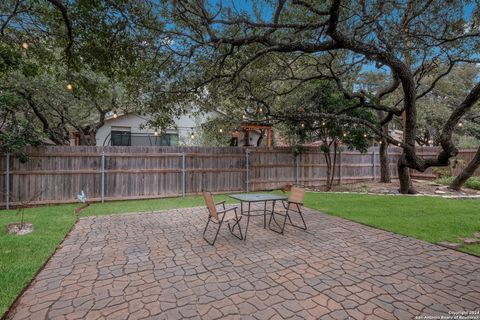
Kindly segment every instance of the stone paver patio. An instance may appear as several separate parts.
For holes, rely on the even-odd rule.
[[[206,219],[207,211],[199,207],[158,213],[103,216],[81,219],[61,247],[21,298],[10,316],[15,319],[64,319],[138,319],[143,318],[166,319],[217,319],[221,318],[242,319],[364,319],[411,319],[419,315],[447,315],[449,311],[467,311],[480,310],[480,259],[424,242],[379,230],[306,209],[307,233],[288,226],[284,236],[262,228],[263,218],[251,219],[247,242],[243,242],[230,235],[226,228],[222,230],[215,247],[208,245],[201,236]]]

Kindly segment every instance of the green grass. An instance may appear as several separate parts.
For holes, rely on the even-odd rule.
[[[308,193],[305,202],[306,206],[326,213],[386,230],[434,243],[444,241],[459,242],[459,237],[472,237],[473,233],[480,231],[480,200],[457,200],[447,199],[436,197],[387,196],[347,194]],[[480,245],[463,246],[462,251],[480,255]]]
[[[479,216],[480,200],[450,200],[432,197],[375,196],[367,195],[308,193],[306,197],[306,206],[334,215],[405,235],[431,242],[447,241],[458,241],[459,236],[470,236],[475,232],[480,230],[480,221]],[[4,313],[16,297],[61,242],[74,223],[73,209],[79,205],[58,205],[25,209],[25,220],[34,224],[35,230],[32,234],[21,236],[8,235],[2,231],[6,224],[19,221],[20,217],[15,215],[15,211],[0,211],[0,284],[0,315]],[[203,206],[204,202],[202,196],[190,196],[183,198],[171,198],[147,200],[109,202],[104,204],[93,204],[82,212],[82,216],[100,215],[131,212],[147,212],[177,208]],[[480,245],[464,247],[464,251],[480,255]],[[215,201],[227,200],[231,204],[231,199],[223,195],[216,195]]]

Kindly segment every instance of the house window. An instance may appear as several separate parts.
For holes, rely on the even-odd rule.
[[[113,130],[112,128],[111,135],[111,145],[114,146],[131,146],[131,132],[128,130]]]
[[[152,139],[152,145],[159,146],[177,146],[178,144],[178,136],[177,134],[173,134],[167,133],[168,134],[163,134],[159,136],[154,137],[154,139]]]

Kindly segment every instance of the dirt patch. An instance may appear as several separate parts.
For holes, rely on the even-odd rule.
[[[362,193],[385,194],[399,194],[399,181],[393,179],[391,183],[382,183],[374,181],[365,181],[361,182],[337,185],[333,186],[331,192],[351,192]],[[423,180],[413,179],[414,186],[420,194],[426,195],[449,196],[480,196],[480,191],[472,189],[464,188],[460,191],[455,191],[448,188],[448,186],[438,184],[430,180]],[[316,191],[325,191],[323,186],[317,187],[308,187],[309,190]]]
[[[11,223],[7,225],[6,225],[5,229],[7,234],[14,234],[19,235],[19,236],[28,234],[32,232],[33,232],[34,228],[33,224],[28,222],[24,222],[22,226],[22,222],[17,222],[15,223]]]

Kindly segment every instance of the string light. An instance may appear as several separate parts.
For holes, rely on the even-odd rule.
[[[246,119],[246,115],[244,113],[242,116],[243,119]]]
[[[223,133],[223,129],[221,127],[219,130],[220,133]]]
[[[379,145],[380,145],[384,142],[381,141],[379,141]]]
[[[366,138],[367,138],[367,134],[364,134],[363,137]]]
[[[118,116],[117,112],[115,109],[113,112],[113,118],[117,118]]]
[[[305,123],[303,122],[301,122],[300,125],[303,129],[305,127]]]
[[[70,83],[68,83],[66,87],[68,91],[73,91],[73,85]]]
[[[346,131],[344,134],[343,132],[343,137],[346,137],[347,135]]]
[[[154,134],[156,136],[158,136],[158,131],[159,130],[155,129]]]
[[[322,125],[323,126],[327,125],[326,124],[323,120]]]
[[[258,112],[261,113],[263,112],[263,108],[261,107],[259,107]]]
[[[29,48],[29,44],[27,42],[23,42],[22,44],[22,48],[26,50]]]
[[[428,144],[433,144],[433,140],[428,140]]]
[[[195,136],[193,131],[192,131],[190,136],[192,140],[193,139],[194,139]]]
[[[458,124],[459,127],[462,127],[463,125],[462,121],[461,123],[460,121]]]

